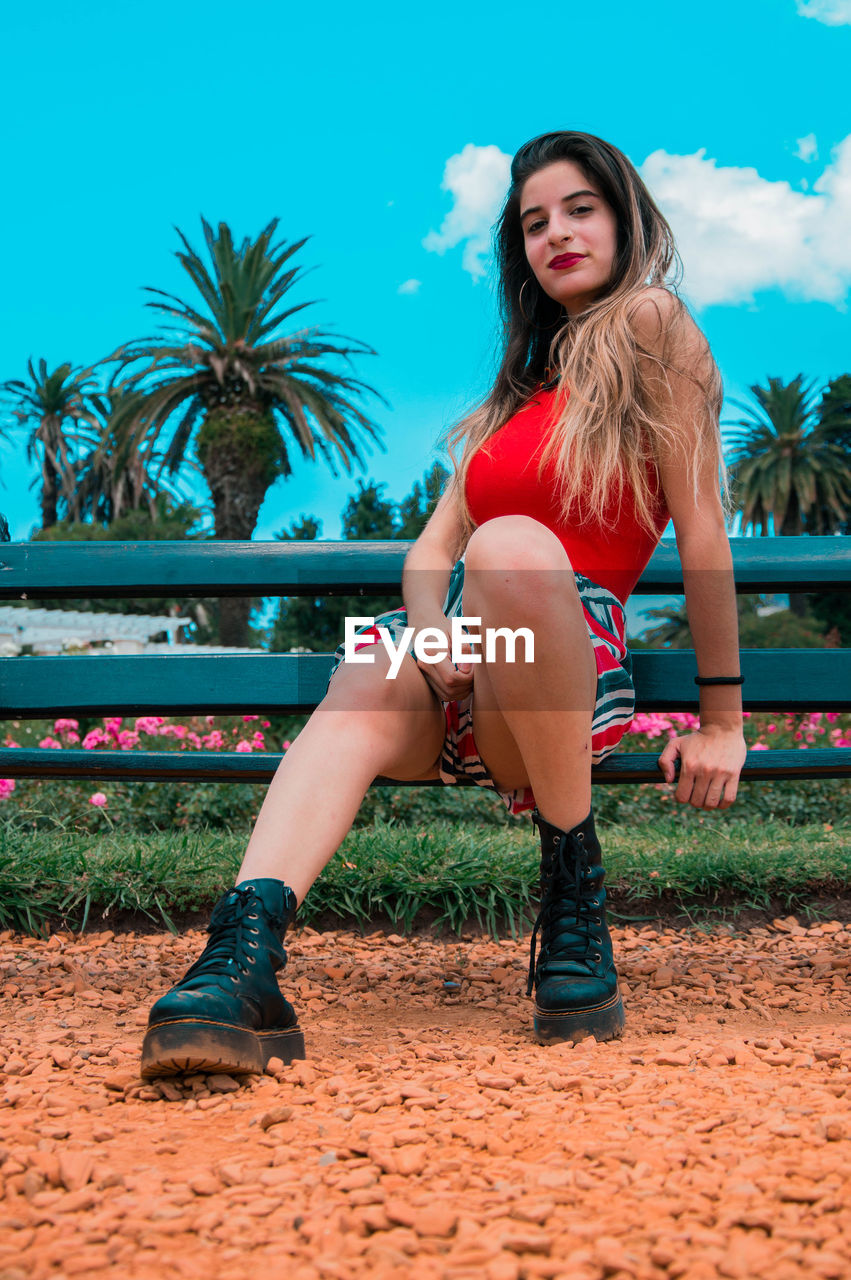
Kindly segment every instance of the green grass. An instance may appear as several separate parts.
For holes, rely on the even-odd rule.
[[[851,835],[848,831],[759,820],[727,822],[724,815],[677,813],[632,826],[600,824],[614,919],[645,918],[659,904],[695,916],[775,906],[804,910],[818,897],[851,889]],[[352,830],[300,909],[300,920],[309,923],[331,913],[343,922],[365,926],[378,917],[389,917],[400,931],[425,918],[457,932],[472,920],[491,932],[515,935],[534,914],[539,849],[530,826],[505,828],[441,822],[405,825],[380,823]],[[89,834],[71,830],[25,831],[10,818],[0,823],[0,925],[36,933],[57,925],[79,928],[111,921],[131,911],[174,929],[173,916],[208,908],[233,881],[244,851],[244,836],[209,832]]]

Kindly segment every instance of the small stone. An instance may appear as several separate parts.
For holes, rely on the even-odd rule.
[[[458,1219],[458,1212],[443,1206],[436,1204],[421,1209],[417,1209],[413,1217],[412,1228],[420,1236],[430,1236],[449,1237],[455,1230]]]
[[[512,1077],[484,1072],[478,1072],[475,1077],[478,1084],[482,1087],[501,1091],[513,1089],[518,1082]]]
[[[201,1172],[194,1175],[188,1179],[188,1185],[190,1189],[195,1195],[203,1197],[216,1195],[221,1189],[221,1184],[218,1178],[211,1173]]]
[[[173,1081],[168,1079],[157,1080],[156,1087],[162,1097],[169,1101],[181,1101],[184,1096],[182,1089]]]
[[[424,1172],[428,1163],[428,1144],[405,1145],[394,1152],[396,1164],[399,1173],[405,1176],[412,1176]]]
[[[84,1152],[63,1151],[59,1157],[59,1174],[62,1185],[70,1192],[79,1190],[87,1185],[92,1175],[94,1167],[94,1160]]]
[[[238,1091],[241,1087],[240,1083],[233,1077],[227,1074],[214,1074],[206,1076],[206,1083],[211,1092],[216,1093],[228,1093]]]
[[[263,1114],[258,1121],[260,1128],[265,1131],[277,1124],[283,1123],[290,1119],[293,1113],[292,1107],[282,1105],[273,1108]]]
[[[498,1242],[502,1248],[518,1254],[528,1253],[543,1254],[549,1254],[552,1246],[552,1240],[551,1236],[543,1232],[530,1229],[525,1231],[519,1230],[502,1235]]]

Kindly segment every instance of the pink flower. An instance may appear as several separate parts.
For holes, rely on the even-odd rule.
[[[253,747],[258,748],[262,748],[265,744],[264,734],[258,730],[253,734],[252,743]]]
[[[159,729],[159,736],[162,736],[182,740],[186,738],[190,731],[185,725],[177,724],[169,725],[165,724]]]
[[[242,716],[243,723],[248,723],[259,719],[259,715],[250,714],[246,714]]]
[[[189,743],[189,745],[195,749],[200,750],[202,746],[202,739],[197,733],[188,731],[185,737],[185,741]]]
[[[224,745],[224,737],[220,730],[214,729],[202,738],[203,745],[209,749],[214,750],[221,750]]]
[[[282,750],[285,751],[289,749],[292,743],[288,740],[285,740],[282,744]]]
[[[271,727],[271,723],[267,720],[265,720],[261,722],[263,728],[267,728]]]
[[[84,749],[89,750],[93,749],[110,742],[109,736],[100,728],[94,728],[87,733],[83,740],[82,745]]]
[[[164,717],[158,716],[143,716],[137,718],[135,722],[135,730],[139,733],[143,733],[156,736],[160,733],[160,728],[165,722]]]
[[[39,742],[39,747],[53,749],[61,749],[62,744],[54,738],[49,736],[47,736]]]
[[[107,717],[104,722],[106,731],[115,738],[117,738],[122,722],[122,717]]]
[[[118,741],[119,745],[122,750],[130,750],[138,746],[140,739],[138,732],[127,730],[122,730],[118,736]]]
[[[838,719],[839,713],[835,712],[826,712],[825,717],[829,723],[833,724]]]
[[[241,740],[236,746],[235,751],[241,753],[252,752],[252,744],[245,740]]]
[[[54,732],[61,733],[79,729],[79,723],[77,720],[68,718],[59,718],[54,723]]]
[[[800,731],[796,731],[794,735],[794,739],[797,741],[802,739],[803,735]]]
[[[666,716],[654,714],[638,713],[633,719],[628,731],[629,733],[643,734],[651,739],[661,736],[663,732],[671,729],[671,720]]]
[[[13,739],[7,735],[4,741],[4,745],[9,748],[19,748],[20,744]],[[840,733],[841,731],[837,729],[836,733]]]
[[[102,808],[107,805],[107,796],[102,792],[95,792],[89,799],[89,803],[95,807]]]
[[[0,800],[4,800],[8,798],[16,788],[16,783],[14,779],[0,779]]]
[[[768,733],[776,733],[776,725],[773,723],[768,725],[767,730]]]
[[[757,742],[752,744],[750,749],[753,751],[762,751],[769,750],[767,744],[761,742]]]

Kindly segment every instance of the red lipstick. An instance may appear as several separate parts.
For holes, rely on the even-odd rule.
[[[553,258],[548,265],[554,269],[565,269],[574,265],[578,262],[582,261],[586,255],[572,254],[565,254]]]

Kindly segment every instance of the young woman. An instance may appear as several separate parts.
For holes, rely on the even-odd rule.
[[[497,791],[515,814],[530,809],[541,840],[541,910],[533,933],[529,989],[535,988],[535,1031],[540,1039],[612,1038],[622,1031],[623,1016],[605,911],[604,871],[591,808],[591,765],[613,749],[631,720],[634,698],[624,634],[624,605],[668,522],[674,523],[700,685],[700,730],[669,741],[659,763],[680,801],[709,811],[732,804],[744,758],[734,583],[719,477],[723,470],[718,423],[721,383],[706,341],[667,282],[675,256],[671,232],[632,164],[615,147],[589,134],[562,132],[540,136],[521,148],[512,162],[511,186],[495,232],[500,298],[505,325],[501,365],[489,396],[454,432],[448,442],[456,473],[405,561],[402,610],[376,619],[394,639],[433,628],[449,642],[451,618],[464,617],[469,632],[526,628],[535,640],[532,661],[497,641],[489,654],[469,643],[464,661],[417,659],[409,635],[393,679],[390,654],[374,628],[363,630],[358,644],[372,663],[336,661],[325,698],[286,754],[264,801],[235,886],[214,908],[206,950],[178,984],[152,1006],[141,1068],[147,1077],[189,1070],[261,1071],[270,1055],[289,1060],[305,1051],[295,1012],[280,992],[275,974],[287,961],[282,937],[306,891],[341,843],[373,778],[454,780],[465,773]]]

